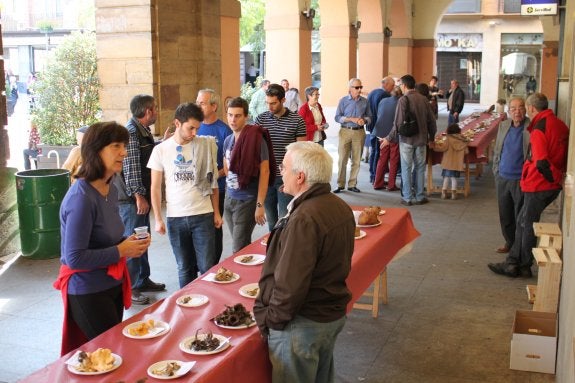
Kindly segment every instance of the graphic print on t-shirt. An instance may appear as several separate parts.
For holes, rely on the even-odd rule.
[[[184,147],[179,144],[176,148],[176,159],[173,161],[176,167],[173,174],[174,178],[174,182],[185,182],[194,181],[195,164],[193,161],[193,155],[191,155],[192,159],[186,161],[184,153]],[[188,147],[192,147],[189,144]]]

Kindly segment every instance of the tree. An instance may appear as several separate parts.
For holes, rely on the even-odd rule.
[[[100,84],[97,73],[96,44],[96,38],[94,33],[88,33],[72,32],[54,51],[47,61],[44,71],[40,73],[33,90],[36,98],[37,104],[32,113],[33,122],[38,126],[43,143],[53,145],[71,145],[75,143],[75,130],[84,125],[89,125],[97,121],[97,116],[100,110],[99,103],[99,94]]]

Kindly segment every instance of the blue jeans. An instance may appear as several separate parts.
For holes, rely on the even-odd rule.
[[[269,231],[272,231],[279,218],[284,217],[287,213],[287,206],[294,196],[278,191],[279,187],[283,185],[283,178],[277,175],[273,186],[269,186],[265,201],[265,210]]]
[[[293,320],[289,322],[282,331],[269,329],[268,341],[269,357],[272,364],[272,383],[306,382],[325,383],[334,382],[334,369],[333,352],[337,336],[345,325],[346,316],[332,322],[321,323],[310,320],[297,315]]]
[[[421,201],[425,198],[424,191],[425,162],[426,156],[426,146],[415,146],[400,142],[399,146],[401,163],[402,199],[407,202],[412,200]],[[413,173],[413,179],[416,184],[412,184],[412,171]],[[415,191],[415,196],[413,195]]]
[[[202,274],[217,263],[215,252],[215,247],[214,217],[212,213],[181,217],[167,217],[167,229],[170,242],[176,260],[178,271],[180,289],[198,277],[198,271]]]
[[[235,253],[251,243],[251,237],[256,224],[254,215],[256,208],[257,200],[239,200],[226,196],[224,204],[224,219],[229,227],[229,230],[232,237],[232,251]]]
[[[143,287],[145,281],[149,278],[151,274],[147,249],[140,258],[133,258],[131,257],[127,259],[127,265],[130,276],[132,288],[137,290]],[[150,226],[149,214],[139,215],[137,213],[137,207],[135,203],[119,203],[119,212],[125,227],[124,232],[124,236],[127,237],[134,233],[134,228],[142,226]]]
[[[375,181],[377,165],[379,160],[380,154],[379,141],[376,136],[370,136],[370,143],[371,149],[369,159],[370,182],[372,183]]]
[[[450,112],[448,115],[448,126],[459,122],[459,114],[456,118],[453,113]]]

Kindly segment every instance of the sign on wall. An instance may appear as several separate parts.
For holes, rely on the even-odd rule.
[[[460,33],[462,34],[438,33],[436,41],[436,51],[443,51],[460,52],[464,51],[473,52],[481,52],[483,49],[483,43],[482,34],[478,33],[468,34]]]
[[[521,0],[521,15],[529,16],[552,15],[557,15],[557,0]]]

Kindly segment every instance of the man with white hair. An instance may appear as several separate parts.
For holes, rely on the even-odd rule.
[[[334,377],[333,351],[336,338],[346,322],[346,307],[352,296],[346,285],[346,279],[350,271],[354,242],[355,221],[351,208],[342,200],[330,192],[330,182],[333,162],[328,152],[316,143],[305,141],[290,144],[280,166],[284,184],[284,192],[295,196],[288,207],[288,214],[278,221],[268,240],[267,255],[259,282],[260,292],[254,307],[254,315],[261,332],[267,339],[270,359],[272,366],[272,382],[332,382]]]

